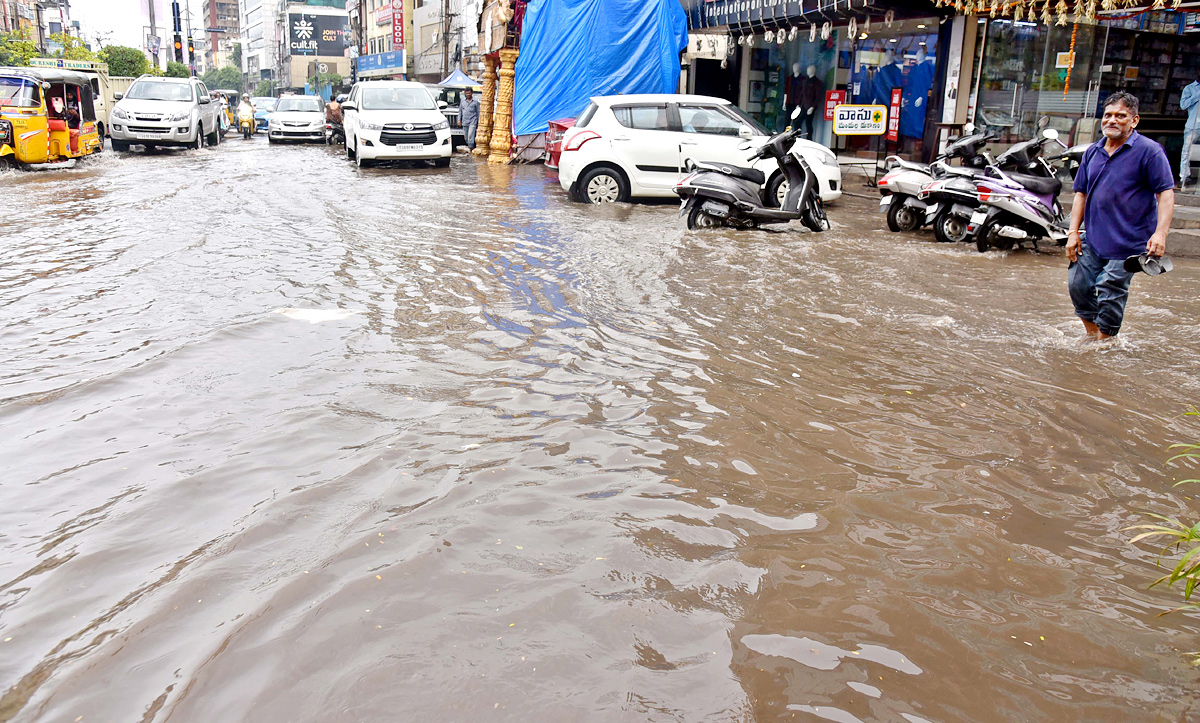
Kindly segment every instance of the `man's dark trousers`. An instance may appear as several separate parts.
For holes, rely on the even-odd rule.
[[[1109,260],[1099,257],[1089,245],[1084,244],[1077,260],[1070,264],[1068,275],[1069,292],[1077,314],[1081,319],[1094,323],[1101,332],[1108,336],[1116,336],[1120,329],[1133,273],[1125,270],[1123,260]]]

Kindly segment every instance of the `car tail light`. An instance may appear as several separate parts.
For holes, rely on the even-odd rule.
[[[571,137],[563,148],[563,152],[579,150],[583,144],[590,140],[600,138],[599,134],[593,131],[585,130]]]

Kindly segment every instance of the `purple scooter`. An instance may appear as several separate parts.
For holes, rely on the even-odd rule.
[[[1064,213],[1056,198],[1062,189],[1062,182],[1055,176],[1052,168],[1039,153],[1046,142],[1057,142],[1058,132],[1048,127],[1043,132],[1043,140],[1030,143],[1030,147],[1022,150],[1030,155],[1028,166],[1039,171],[1038,175],[1002,171],[996,166],[989,167],[983,176],[976,178],[976,187],[980,204],[973,213],[967,231],[975,237],[977,249],[982,252],[992,247],[1008,250],[1028,240],[1036,251],[1038,240],[1050,239],[1062,246],[1066,244],[1067,238]]]

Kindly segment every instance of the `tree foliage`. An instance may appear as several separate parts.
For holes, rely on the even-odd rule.
[[[262,80],[257,85],[253,95],[259,97],[271,96],[271,83],[267,80]]]
[[[185,65],[176,61],[169,61],[165,73],[166,77],[186,78],[191,76],[189,68]]]
[[[12,32],[0,33],[0,66],[27,66],[31,58],[38,57],[38,52],[36,44],[31,38],[30,33],[25,29],[19,29]]]
[[[126,46],[112,45],[103,48],[99,53],[99,59],[108,64],[108,73],[112,76],[137,77],[150,72],[150,64],[144,53],[138,49]]]
[[[84,61],[97,61],[97,56],[91,51],[90,47],[77,37],[61,33],[47,35],[47,44],[57,44],[61,49],[55,51],[50,57]]]
[[[243,82],[241,72],[236,68],[232,66],[226,66],[219,68],[211,68],[203,74],[201,79],[209,89],[229,89],[238,91],[240,94],[243,90]]]
[[[340,86],[344,77],[337,73],[317,73],[308,79],[308,83],[312,87],[313,91],[319,94],[324,87],[330,86],[331,90]]]
[[[231,64],[236,68],[240,69],[242,65],[242,48],[241,43],[234,42],[231,52]]]

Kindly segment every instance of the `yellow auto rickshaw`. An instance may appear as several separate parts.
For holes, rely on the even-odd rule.
[[[222,111],[226,119],[226,123],[222,123],[222,129],[226,131],[237,126],[235,116],[236,108],[240,100],[240,94],[238,91],[229,89],[218,89],[216,90],[210,90],[210,95],[214,94],[220,96],[225,100],[222,104]]]
[[[53,68],[0,67],[0,162],[15,162],[24,165],[73,163],[73,159],[84,157],[102,150],[102,140],[97,131],[97,121],[89,76],[83,73]]]

